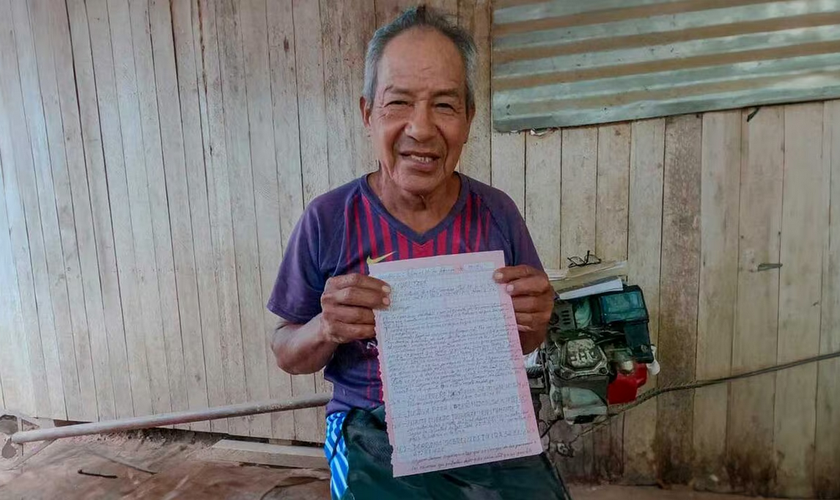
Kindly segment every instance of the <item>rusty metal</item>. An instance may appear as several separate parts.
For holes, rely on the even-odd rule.
[[[494,3],[492,56],[493,124],[500,131],[535,129],[592,124],[759,105],[840,97],[840,0],[587,0],[559,0],[540,2],[532,0],[500,0]]]
[[[16,444],[94,434],[119,432],[208,420],[245,416],[325,406],[332,396],[328,394],[315,394],[284,400],[271,400],[259,402],[245,403],[195,410],[191,410],[113,420],[18,432],[11,436],[11,442]]]

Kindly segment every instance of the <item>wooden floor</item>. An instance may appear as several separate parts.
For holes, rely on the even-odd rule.
[[[206,434],[164,430],[154,430],[120,435],[73,438],[56,442],[26,463],[19,470],[3,471],[4,461],[0,458],[0,498],[30,499],[57,498],[68,500],[100,499],[189,498],[216,499],[238,498],[242,500],[275,499],[320,500],[329,498],[329,476],[327,471],[310,469],[288,469],[203,460],[208,450],[219,437]],[[574,485],[571,490],[574,500],[738,500],[750,497],[694,492],[686,488],[666,490],[650,487]]]

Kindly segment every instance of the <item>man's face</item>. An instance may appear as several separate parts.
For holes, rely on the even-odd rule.
[[[411,29],[388,42],[379,64],[377,86],[372,107],[362,97],[361,106],[363,119],[371,134],[376,155],[386,176],[401,189],[415,195],[427,195],[443,184],[456,168],[464,144],[468,137],[473,114],[466,107],[466,75],[463,61],[455,45],[443,35],[432,29]]]

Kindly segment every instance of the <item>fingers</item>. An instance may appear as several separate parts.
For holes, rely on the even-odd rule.
[[[494,280],[498,283],[506,283],[523,278],[543,273],[530,266],[524,265],[520,265],[518,266],[510,266],[497,269],[494,275]]]
[[[552,290],[551,286],[547,279],[544,275],[533,275],[508,282],[505,289],[510,296],[539,296],[551,294]]]
[[[335,289],[356,288],[361,288],[386,293],[390,293],[390,287],[383,281],[370,276],[359,274],[349,274],[335,277],[328,279],[326,286],[327,290]]]
[[[327,337],[332,341],[338,343],[345,343],[357,340],[369,339],[375,337],[375,326],[366,324],[350,324],[338,322],[331,322],[326,333]]]
[[[325,320],[332,322],[350,324],[356,324],[375,325],[375,317],[372,309],[360,307],[336,306],[324,310],[322,314]]]
[[[538,296],[527,295],[523,296],[516,296],[512,298],[514,310],[517,312],[523,312],[532,313],[544,311],[549,307],[553,307],[552,305],[548,304],[545,298]]]

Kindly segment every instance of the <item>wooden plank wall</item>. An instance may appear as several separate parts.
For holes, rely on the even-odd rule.
[[[171,0],[0,0],[0,366],[0,406],[55,419],[97,420],[330,390],[321,375],[289,377],[274,367],[266,336],[275,319],[264,309],[285,244],[302,210],[314,197],[374,168],[371,150],[357,113],[365,45],[374,30],[412,2],[401,0]],[[651,331],[663,368],[646,388],[741,372],[840,349],[840,105],[839,101],[721,112],[532,134],[502,134],[492,131],[490,115],[490,8],[487,0],[439,0],[432,3],[476,35],[479,53],[476,117],[460,170],[505,190],[522,210],[546,266],[561,267],[567,257],[591,250],[605,259],[629,259],[631,279],[643,287],[651,314]],[[575,458],[557,458],[568,479],[692,483],[702,489],[799,496],[840,496],[840,359],[691,392],[669,394],[634,409],[575,443]],[[193,424],[191,429],[308,441],[323,440],[323,411],[303,410],[294,413]],[[582,429],[559,426],[553,438],[569,440]],[[780,264],[782,268],[758,271],[759,264]]]

